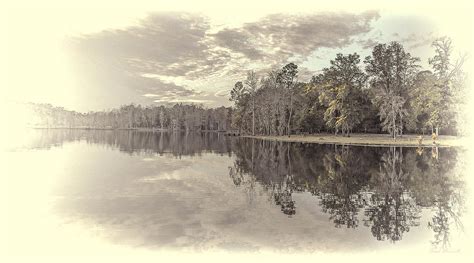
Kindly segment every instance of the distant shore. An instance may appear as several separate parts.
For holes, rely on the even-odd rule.
[[[416,147],[420,146],[425,147],[467,147],[467,138],[455,136],[439,135],[434,145],[431,135],[422,135],[410,134],[399,137],[395,140],[387,134],[379,134],[359,133],[351,134],[350,137],[325,133],[320,134],[303,135],[279,136],[268,136],[258,135],[254,136],[248,135],[242,135],[237,137],[262,139],[263,140],[290,142],[312,143],[325,144],[355,145],[368,146],[397,146]],[[76,127],[29,127],[36,129],[64,129],[87,130],[123,130],[147,132],[162,132],[185,131],[183,130],[176,130],[153,128],[110,128]],[[202,130],[198,132],[213,132],[226,133],[226,131],[208,130]],[[419,140],[420,135],[423,139],[420,145]]]
[[[130,131],[151,132],[184,132],[187,130],[181,129],[177,129],[177,130],[162,128],[164,129],[158,128],[146,128],[140,127],[128,128],[124,128],[94,127],[26,127],[28,128],[42,130],[49,130],[47,129],[56,130],[93,130],[114,131]],[[191,130],[188,132],[213,132],[224,133],[227,131],[223,130]]]
[[[100,127],[29,127],[27,128],[38,129],[43,129],[45,130],[50,129],[54,130],[55,129],[62,130],[60,129],[68,130],[66,129],[73,130],[103,130],[112,131],[119,130],[124,131],[122,130],[133,131],[150,131],[148,132],[161,131],[165,132],[168,131],[173,131],[169,129],[151,128],[120,128]]]
[[[290,137],[286,136],[241,136],[247,138],[254,138],[273,141],[296,142],[308,143],[331,144],[356,145],[375,146],[407,146],[416,147],[420,146],[425,147],[431,147],[435,146],[440,147],[458,147],[467,146],[467,142],[466,138],[454,136],[440,135],[437,139],[434,145],[430,135],[424,135],[420,145],[418,137],[422,135],[404,135],[395,140],[387,134],[353,134],[349,137],[343,137],[342,135],[324,134],[313,134],[311,135],[291,135]]]

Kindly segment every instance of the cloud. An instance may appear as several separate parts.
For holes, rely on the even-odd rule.
[[[359,14],[337,13],[321,13],[310,15],[299,15],[277,14],[267,16],[258,21],[244,24],[241,28],[227,28],[218,32],[213,35],[217,43],[235,52],[241,53],[250,60],[255,60],[272,61],[275,63],[280,63],[292,57],[297,56],[305,57],[309,55],[317,49],[325,47],[338,48],[349,45],[353,41],[352,37],[371,31],[371,22],[379,17],[378,12],[366,12]]]
[[[218,91],[214,93],[214,96],[225,97],[223,96],[227,96],[231,93],[230,92],[229,90],[218,90]]]
[[[161,103],[186,103],[203,104],[211,102],[209,100],[195,99],[161,99],[157,100],[153,100],[156,102]]]
[[[309,70],[308,68],[301,66],[299,66],[298,69],[298,81],[306,82],[310,81],[313,75],[315,75],[315,71]]]
[[[161,96],[157,94],[152,94],[148,93],[143,95],[145,97],[157,97]]]
[[[206,31],[210,29],[207,19],[201,16],[181,13],[160,13],[150,15],[138,25],[124,29],[110,30],[91,35],[84,36],[75,40],[83,50],[87,50],[91,55],[104,57],[121,62],[134,71],[151,72],[176,76],[186,75],[194,71],[207,69],[212,70],[211,66],[217,68],[224,63],[222,53],[217,50],[211,49],[205,41]]]
[[[98,104],[109,103],[111,107],[120,104],[130,103],[131,101],[144,103],[151,102],[141,95],[146,93],[176,97],[183,97],[192,95],[198,92],[172,83],[167,83],[159,79],[143,77],[142,74],[150,72],[173,76],[191,75],[200,71],[207,74],[220,67],[225,56],[220,57],[204,43],[205,32],[209,29],[209,25],[205,18],[186,14],[165,13],[151,15],[138,25],[124,29],[108,30],[94,34],[75,37],[67,43],[73,54],[74,66],[83,85],[85,94],[94,99]]]
[[[73,60],[84,91],[83,95],[91,100],[90,104],[98,105],[105,104],[111,107],[132,102],[148,104],[161,101],[165,98],[172,102],[203,102],[211,106],[218,106],[229,103],[219,90],[227,90],[237,78],[244,77],[247,70],[264,71],[273,68],[278,68],[289,62],[300,62],[306,60],[309,55],[320,48],[340,48],[348,45],[354,41],[354,37],[369,32],[371,28],[371,22],[378,18],[378,12],[367,12],[358,14],[338,13],[322,13],[307,15],[273,14],[253,22],[246,23],[239,27],[215,29],[206,16],[183,13],[159,13],[151,14],[136,25],[121,29],[112,29],[72,38],[67,42],[74,55]]]
[[[373,49],[376,45],[380,43],[381,42],[375,39],[369,38],[367,39],[365,39],[357,41],[358,44],[364,49]]]
[[[215,40],[217,44],[230,49],[231,50],[242,54],[250,59],[258,59],[262,58],[265,54],[256,47],[252,41],[252,35],[250,32],[246,32],[240,29],[232,29],[226,28],[214,34]]]
[[[404,37],[400,37],[399,41],[408,46],[408,48],[413,49],[424,46],[430,46],[435,39],[437,38],[432,32],[425,34],[418,34],[412,33]]]

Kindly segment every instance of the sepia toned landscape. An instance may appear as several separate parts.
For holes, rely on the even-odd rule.
[[[10,8],[7,17],[7,78],[3,113],[8,125],[2,140],[5,182],[5,250],[9,262],[58,256],[77,259],[85,256],[98,261],[101,256],[122,260],[145,255],[148,260],[194,257],[219,262],[232,255],[266,258],[292,255],[308,259],[358,256],[353,260],[390,255],[389,261],[404,257],[467,262],[473,258],[471,173],[471,82],[472,10],[462,6],[415,8],[365,6],[356,9],[328,7],[299,2],[294,4],[222,6],[218,5],[158,6],[140,9]]]

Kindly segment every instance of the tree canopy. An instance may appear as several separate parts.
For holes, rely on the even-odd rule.
[[[328,67],[323,69],[306,83],[298,80],[299,69],[295,63],[289,63],[278,69],[273,69],[266,72],[247,71],[246,78],[235,83],[230,92],[230,99],[233,103],[233,107],[205,108],[201,105],[177,104],[173,106],[144,106],[132,104],[108,111],[80,113],[49,105],[33,105],[39,114],[43,117],[43,122],[36,125],[52,127],[127,128],[143,127],[148,128],[195,130],[221,130],[238,129],[242,134],[261,135],[287,135],[303,133],[330,132],[347,136],[354,132],[387,132],[394,138],[407,132],[422,133],[430,130],[447,134],[457,134],[459,130],[458,123],[462,114],[459,106],[463,101],[468,76],[462,69],[466,56],[461,56],[456,60],[452,58],[453,43],[448,37],[442,37],[431,43],[435,54],[428,62],[432,69],[422,69],[419,64],[420,59],[407,52],[401,43],[397,42],[376,45],[362,63],[359,54],[337,54]]]

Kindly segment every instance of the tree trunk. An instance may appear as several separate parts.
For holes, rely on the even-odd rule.
[[[396,137],[396,117],[395,119],[396,115],[394,114],[393,113],[392,120],[392,126],[393,138],[395,141]]]
[[[289,138],[290,137],[290,133],[291,129],[290,125],[292,113],[290,110],[289,120],[288,118],[287,133]]]
[[[252,152],[251,156],[252,160],[252,171],[254,171],[254,163],[255,165],[254,158],[254,148],[255,140],[256,139],[252,138]]]
[[[290,137],[290,133],[291,129],[290,124],[292,116],[293,107],[292,106],[292,97],[290,94],[290,110],[289,117],[288,121],[287,130],[288,137]]]
[[[400,113],[400,135],[399,133],[400,137],[402,137],[403,133],[403,125],[402,116]]]
[[[253,98],[252,103],[252,135],[255,136],[255,102]]]

